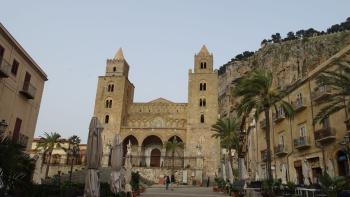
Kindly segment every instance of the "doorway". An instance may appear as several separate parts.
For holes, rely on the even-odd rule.
[[[161,151],[158,149],[156,148],[152,150],[151,153],[150,163],[150,167],[160,167],[160,163]]]

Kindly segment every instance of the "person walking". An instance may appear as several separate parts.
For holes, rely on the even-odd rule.
[[[166,176],[165,181],[166,186],[166,190],[168,190],[170,182],[170,180],[169,176]]]

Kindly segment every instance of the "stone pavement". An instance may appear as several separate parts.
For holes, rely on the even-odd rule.
[[[168,189],[170,190],[165,190],[165,186],[163,185],[155,185],[146,189],[146,192],[141,194],[141,197],[221,197],[226,196],[222,193],[214,192],[212,191],[212,187],[204,187],[184,186],[179,186],[172,189],[174,190]]]

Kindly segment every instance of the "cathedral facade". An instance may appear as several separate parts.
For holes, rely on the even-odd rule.
[[[217,173],[220,161],[220,147],[219,140],[212,138],[211,126],[215,123],[218,117],[218,76],[217,72],[213,70],[213,56],[204,45],[194,57],[194,70],[190,69],[188,75],[188,103],[175,103],[163,98],[159,98],[149,102],[134,102],[134,85],[129,81],[128,76],[130,66],[126,60],[121,49],[116,54],[114,58],[107,60],[106,71],[104,76],[99,76],[94,111],[94,116],[99,118],[104,128],[102,136],[104,149],[103,166],[108,166],[110,159],[110,148],[116,133],[120,134],[123,140],[124,152],[125,155],[127,144],[131,144],[132,165],[138,168],[157,169],[174,168],[178,171],[187,170],[191,171],[188,176],[214,177]],[[168,142],[176,142],[181,145],[171,148]]]

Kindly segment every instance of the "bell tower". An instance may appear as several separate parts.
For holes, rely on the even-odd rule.
[[[207,47],[203,45],[199,52],[194,57],[194,73],[190,68],[189,72],[188,95],[188,124],[186,142],[187,155],[192,156],[197,155],[196,150],[200,151],[204,158],[204,171],[209,172],[213,172],[207,176],[214,176],[218,167],[220,159],[220,148],[219,141],[211,137],[214,132],[211,130],[211,126],[216,123],[218,116],[218,76],[217,71],[213,71],[213,54],[208,51]]]
[[[127,111],[129,107],[133,102],[134,90],[134,85],[128,80],[129,65],[124,57],[122,49],[120,47],[113,59],[108,59],[106,64],[106,71],[104,76],[99,76],[95,102],[94,116],[98,118],[102,124],[104,128],[103,133],[102,131],[103,151],[104,155],[102,159],[102,165],[104,166],[108,165],[108,161],[110,150],[107,145],[112,143],[116,133],[120,132],[122,125],[126,124]]]

